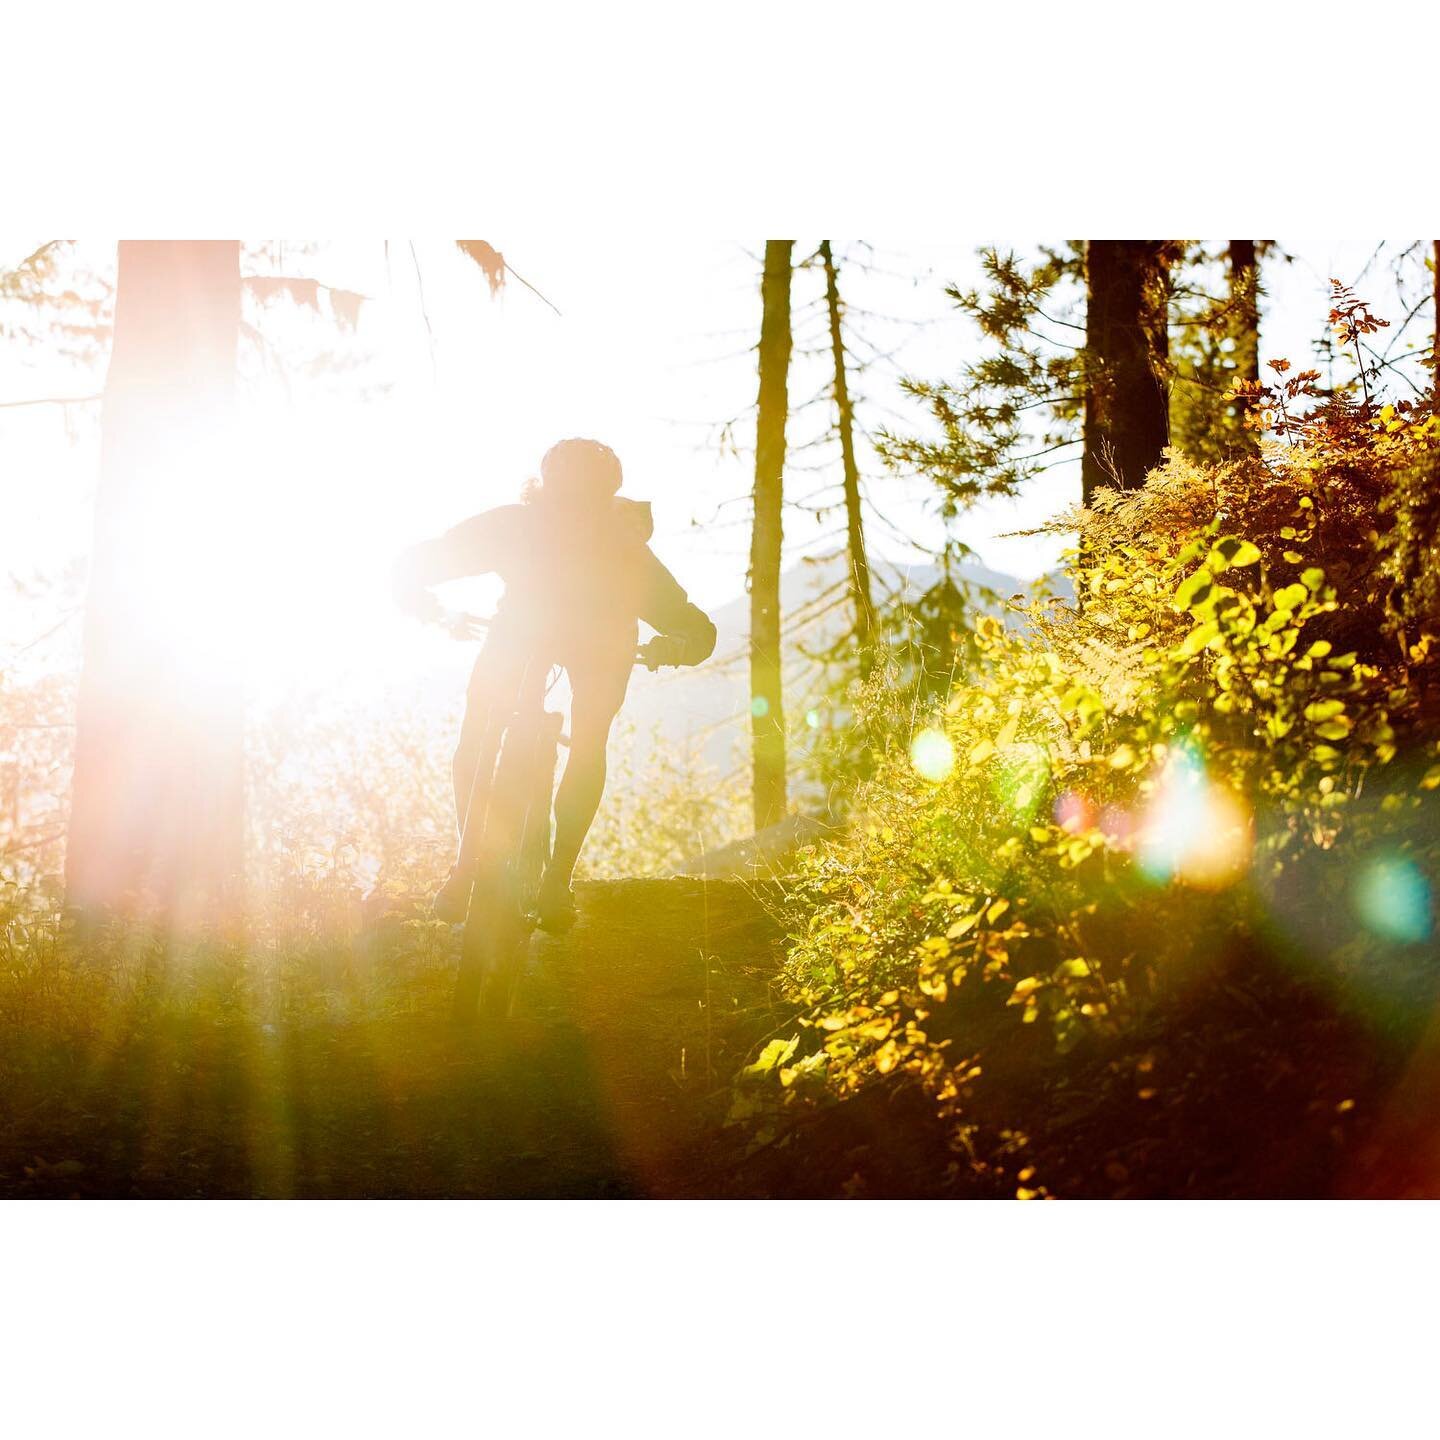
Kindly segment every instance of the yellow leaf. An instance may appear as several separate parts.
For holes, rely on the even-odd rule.
[[[1206,567],[1216,572],[1229,566],[1240,568],[1256,563],[1262,557],[1259,549],[1251,542],[1232,537],[1225,537],[1215,545],[1206,561]]]
[[[1177,589],[1172,600],[1172,607],[1178,611],[1190,609],[1206,597],[1213,585],[1213,577],[1209,571],[1202,567],[1184,581]]]

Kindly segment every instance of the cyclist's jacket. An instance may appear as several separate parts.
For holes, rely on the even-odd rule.
[[[637,619],[675,641],[674,664],[696,665],[710,656],[716,643],[716,629],[649,547],[653,524],[649,504],[616,498],[598,507],[573,509],[539,501],[496,508],[467,519],[436,539],[419,544],[402,555],[394,571],[395,599],[409,612],[428,619],[439,610],[427,587],[465,577],[496,573],[505,581],[505,594],[495,626],[548,638],[564,636],[568,643],[608,648],[635,645]]]

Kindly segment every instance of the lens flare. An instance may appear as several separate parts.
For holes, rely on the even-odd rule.
[[[955,757],[953,744],[943,732],[934,728],[928,728],[921,731],[915,736],[910,749],[911,762],[915,770],[922,778],[937,783],[944,780],[954,769]]]
[[[1235,793],[1211,783],[1197,754],[1183,747],[1172,754],[1140,827],[1140,864],[1145,873],[1157,880],[1177,879],[1201,889],[1220,889],[1234,882],[1248,865],[1252,848],[1251,817],[1247,807]]]
[[[762,718],[768,714],[769,708],[768,700],[763,696],[758,695],[753,697],[750,706],[750,713],[757,718]]]
[[[1365,928],[1380,937],[1402,943],[1414,943],[1428,939],[1433,929],[1430,884],[1412,860],[1396,854],[1373,859],[1357,875],[1352,894],[1352,901],[1356,915]]]
[[[1128,848],[1135,838],[1137,823],[1135,817],[1129,810],[1117,805],[1105,806],[1099,818],[1098,825],[1108,843],[1117,848]]]
[[[1063,829],[1073,834],[1078,834],[1090,828],[1095,822],[1095,808],[1091,801],[1082,793],[1070,789],[1056,799],[1053,809],[1054,821]]]

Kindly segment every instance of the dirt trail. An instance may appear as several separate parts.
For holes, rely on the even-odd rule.
[[[715,1193],[715,1136],[728,1104],[728,1083],[753,1041],[774,1024],[769,997],[779,935],[755,893],[735,881],[678,878],[588,883],[578,887],[579,921],[565,938],[534,935],[509,1024],[458,1030],[447,1019],[455,956],[418,954],[402,925],[372,949],[339,946],[277,1001],[263,958],[239,980],[221,967],[180,975],[102,1010],[80,1001],[72,1017],[43,1028],[0,1017],[0,1195],[107,1197],[616,1197]]]
[[[768,986],[775,973],[776,927],[752,891],[738,882],[677,878],[588,883],[577,887],[580,921],[564,938],[535,935],[516,999],[504,1075],[534,1105],[534,1144],[522,1148],[513,1177],[495,1179],[518,1193],[690,1194],[706,1190],[707,1140],[729,1103],[729,1084],[756,1035],[768,1029],[772,1016]]]

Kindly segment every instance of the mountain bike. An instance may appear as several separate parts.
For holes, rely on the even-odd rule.
[[[462,826],[457,866],[475,875],[464,926],[452,1017],[464,1023],[479,1015],[490,1020],[505,1020],[511,1012],[516,986],[538,918],[534,910],[537,893],[551,854],[555,781],[560,749],[569,743],[562,714],[544,708],[552,684],[536,684],[540,677],[526,667],[513,695],[491,705]],[[657,636],[638,649],[634,661],[652,670],[675,662],[667,637]],[[467,639],[489,622],[466,618]]]

